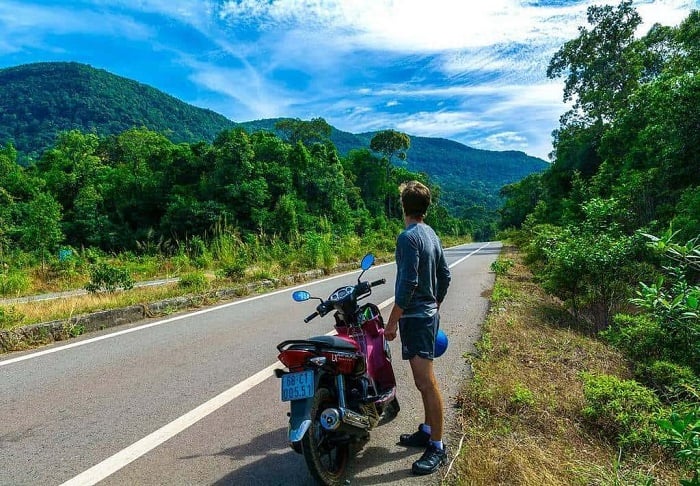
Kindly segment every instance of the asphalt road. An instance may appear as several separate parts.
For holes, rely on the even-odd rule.
[[[148,320],[25,353],[13,353],[0,357],[0,485],[125,484],[305,485],[311,482],[303,458],[286,446],[287,404],[280,402],[279,382],[271,373],[278,366],[276,345],[279,341],[332,332],[332,316],[303,323],[303,318],[315,310],[313,302],[293,303],[290,288],[156,321]],[[489,302],[482,294],[492,288],[494,278],[489,268],[500,251],[500,243],[479,243],[453,248],[446,251],[453,276],[452,286],[441,309],[441,325],[451,339],[447,352],[434,363],[443,389],[449,428],[446,440],[455,449],[461,435],[455,428],[454,399],[469,371],[463,354],[473,351]],[[410,475],[410,465],[422,452],[396,446],[398,434],[413,431],[422,418],[420,399],[414,388],[407,363],[394,358],[401,412],[395,420],[374,430],[370,441],[354,458],[350,484],[431,484],[439,477],[417,478]],[[365,277],[370,280],[386,277],[388,284],[375,288],[370,301],[388,306],[393,296],[394,263],[370,268]],[[337,287],[354,282],[359,271],[302,285],[314,295],[326,297]],[[401,356],[397,340],[391,344],[395,358]]]

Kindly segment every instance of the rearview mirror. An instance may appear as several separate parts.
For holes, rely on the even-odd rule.
[[[361,269],[364,271],[368,270],[374,263],[375,259],[373,254],[372,253],[368,253],[368,254],[364,256],[361,262]]]
[[[302,302],[310,299],[310,297],[311,297],[309,292],[300,290],[301,291],[297,291],[293,292],[292,297],[294,301],[298,302]]]

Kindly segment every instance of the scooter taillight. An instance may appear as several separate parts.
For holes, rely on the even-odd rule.
[[[322,352],[322,356],[326,357],[327,363],[332,366],[341,374],[352,374],[356,371],[358,358],[356,354],[333,352],[329,351]]]
[[[307,362],[309,358],[316,355],[308,350],[300,349],[289,349],[281,352],[278,357],[279,361],[280,361],[291,370],[302,368]]]

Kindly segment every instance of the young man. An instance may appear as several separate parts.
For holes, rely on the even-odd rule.
[[[421,458],[412,464],[412,473],[421,475],[433,473],[446,462],[447,457],[445,447],[442,441],[443,423],[443,403],[433,369],[435,338],[439,325],[438,307],[446,295],[450,280],[450,272],[446,262],[440,240],[430,226],[426,225],[423,221],[431,200],[429,188],[419,182],[413,180],[401,188],[401,200],[404,214],[405,230],[398,236],[396,252],[397,274],[395,289],[395,302],[385,329],[385,335],[388,340],[394,340],[399,329],[402,346],[402,358],[409,361],[415,384],[421,395],[425,414],[423,423],[415,433],[401,435],[399,443],[406,446],[426,448]]]

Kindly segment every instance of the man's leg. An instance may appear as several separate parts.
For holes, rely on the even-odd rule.
[[[410,361],[415,383],[422,396],[425,411],[426,423],[431,427],[430,438],[427,447],[421,458],[414,462],[412,466],[412,473],[420,475],[432,474],[447,462],[447,454],[442,440],[443,426],[443,406],[442,399],[434,373],[432,360],[414,356]]]
[[[425,413],[425,423],[431,427],[431,440],[436,441],[442,441],[443,425],[443,402],[433,368],[433,361],[419,356],[415,356],[409,359],[415,384],[421,395]]]

